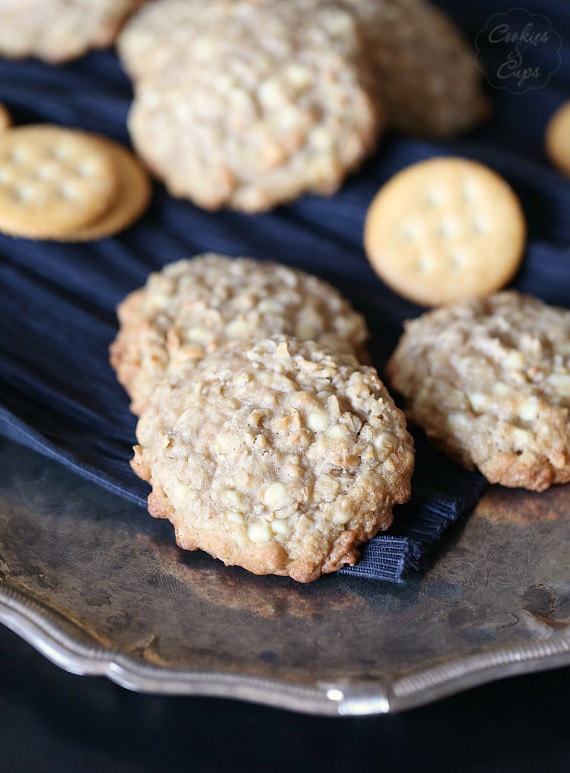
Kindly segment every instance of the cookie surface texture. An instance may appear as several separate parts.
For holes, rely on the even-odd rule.
[[[552,484],[570,482],[570,310],[551,307],[534,298],[510,291],[432,311],[409,323],[388,367],[391,386],[404,395],[410,417],[442,447],[465,466],[478,468],[490,482],[542,491]]]
[[[385,106],[388,125],[412,135],[439,137],[447,137],[466,131],[486,117],[490,110],[481,86],[481,75],[477,68],[474,53],[462,33],[445,13],[424,0],[344,0],[356,15],[371,59],[375,68],[379,94]]]
[[[207,210],[227,207],[253,213],[263,211],[307,193],[332,194],[375,146],[381,123],[380,109],[374,94],[372,70],[363,51],[353,14],[334,3],[270,0],[213,0],[207,4],[194,0],[164,0],[143,9],[124,29],[119,46],[126,68],[133,74],[135,96],[128,123],[134,146],[156,176],[163,180],[172,196],[187,198]],[[164,46],[165,29],[173,32]]]
[[[59,0],[0,0],[0,55],[12,58],[37,57],[55,64],[79,57],[91,48],[103,48],[111,45],[126,18],[147,0]]]
[[[549,158],[556,168],[567,176],[570,176],[570,100],[561,105],[552,116],[548,123],[546,133],[546,151]]]
[[[118,307],[120,330],[111,348],[111,362],[132,400],[132,410],[138,414],[144,409],[156,385],[163,377],[170,362],[187,359],[198,360],[227,342],[236,339],[257,339],[280,333],[316,340],[341,352],[360,353],[367,337],[367,329],[363,318],[335,288],[323,281],[302,271],[275,263],[207,254],[166,265],[162,271],[151,274],[145,287],[131,293]]]
[[[117,176],[112,157],[98,137],[76,130],[46,124],[18,127],[0,134],[0,229],[10,235],[34,238],[56,238],[71,232],[93,221],[111,205],[117,192]]]
[[[236,342],[200,361],[197,365],[170,371],[169,378],[155,390],[150,406],[138,423],[133,470],[152,485],[148,510],[155,516],[168,518],[174,525],[178,545],[187,550],[203,549],[229,565],[236,564],[256,574],[288,575],[302,583],[356,561],[358,545],[392,523],[392,506],[409,499],[414,453],[403,415],[393,402],[372,367],[360,366],[352,355],[337,355],[313,343],[277,336],[254,343]]]
[[[402,296],[423,305],[434,306],[491,293],[502,288],[512,279],[521,262],[526,238],[526,223],[519,200],[505,180],[489,168],[475,161],[456,157],[440,157],[419,162],[400,171],[381,188],[368,209],[364,233],[365,249],[372,266],[383,281]]]

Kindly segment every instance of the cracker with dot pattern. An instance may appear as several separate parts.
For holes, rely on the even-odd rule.
[[[380,189],[367,211],[364,236],[365,249],[372,266],[381,279],[391,288],[408,299],[426,306],[436,306],[470,297],[480,297],[504,287],[513,277],[520,265],[526,238],[526,224],[521,204],[512,189],[502,177],[479,162],[459,157],[438,157],[419,162],[399,172]]]
[[[116,166],[112,155],[99,138],[85,132],[48,124],[15,127],[0,136],[0,230],[10,235],[31,238],[56,239],[85,226],[99,218],[113,204],[118,188]]]

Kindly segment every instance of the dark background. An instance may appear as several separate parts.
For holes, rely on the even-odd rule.
[[[346,719],[315,717],[220,699],[146,696],[131,693],[102,678],[80,677],[64,673],[7,630],[0,627],[0,770],[15,773],[50,773],[54,771],[125,773],[132,771],[258,772],[262,773],[382,771],[489,771],[521,773],[568,771],[570,759],[570,739],[568,729],[570,668],[513,678],[490,684],[418,709],[395,715]]]

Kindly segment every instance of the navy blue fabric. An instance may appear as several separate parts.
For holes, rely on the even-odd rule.
[[[368,265],[362,247],[362,228],[367,206],[380,185],[405,165],[438,154],[459,154],[479,159],[506,177],[520,196],[528,219],[529,241],[523,266],[514,284],[552,303],[570,306],[570,183],[550,166],[543,153],[543,131],[549,116],[562,100],[570,97],[570,8],[554,0],[528,9],[546,15],[562,40],[559,66],[540,87],[518,93],[489,85],[495,115],[486,126],[459,140],[428,142],[387,133],[373,158],[332,198],[308,196],[289,206],[258,216],[205,212],[184,201],[173,201],[157,183],[151,208],[135,226],[116,237],[85,245],[27,241],[0,235],[0,432],[74,469],[77,473],[142,506],[148,489],[128,468],[136,421],[128,411],[128,401],[107,362],[107,348],[116,333],[115,305],[125,294],[144,283],[148,273],[173,260],[208,250],[277,260],[309,270],[337,285],[367,317],[373,336],[371,344],[373,360],[381,371],[396,343],[405,319],[422,311],[385,288]],[[19,123],[50,121],[100,132],[128,145],[125,123],[132,92],[113,51],[105,51],[57,68],[35,61],[10,62],[0,59],[0,97]],[[473,507],[486,487],[481,476],[463,470],[436,451],[417,433],[417,461],[411,503],[397,509],[395,523],[388,534],[375,538],[365,547],[361,561],[344,573],[395,581],[401,580],[410,569],[418,568],[446,528]],[[460,4],[444,3],[473,43],[494,12],[507,10],[512,4],[478,0]],[[539,45],[524,56],[554,70],[559,56]],[[486,52],[490,75],[508,53],[507,46]]]

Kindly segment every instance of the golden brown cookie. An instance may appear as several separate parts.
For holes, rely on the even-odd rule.
[[[309,2],[305,0],[209,0],[164,0],[147,6],[127,24],[118,45],[127,70],[133,74],[135,97],[128,121],[133,144],[155,175],[163,180],[172,196],[188,198],[205,209],[228,207],[252,213],[266,210],[310,192],[331,195],[374,147],[383,121],[374,87],[372,67],[364,51],[354,15],[339,3]]]
[[[484,298],[465,301],[427,313],[407,324],[404,334],[388,365],[388,373],[392,387],[405,396],[408,414],[440,446],[465,466],[478,468],[490,482],[542,491],[552,484],[570,482],[570,310],[549,306],[536,299],[511,290]]]
[[[300,582],[308,582],[357,560],[359,544],[391,525],[393,506],[408,500],[414,460],[413,441],[407,432],[404,416],[394,404],[374,369],[360,365],[352,355],[337,354],[312,342],[277,336],[256,342],[236,341],[193,364],[172,367],[166,380],[154,391],[150,406],[139,421],[133,469],[153,486],[148,502],[151,515],[168,518],[174,524],[178,546],[188,550],[203,549],[229,565],[239,565],[256,574],[288,575]]]
[[[549,158],[556,168],[565,175],[570,176],[570,100],[560,106],[551,117],[548,123],[545,136],[546,152]]]
[[[364,234],[365,249],[372,266],[382,280],[395,291],[417,303],[432,307],[464,298],[481,296],[500,289],[510,281],[519,267],[525,245],[526,225],[521,205],[510,186],[495,172],[478,162],[459,157],[438,157],[419,162],[400,171],[381,188],[368,209]]]
[[[305,272],[278,263],[257,261],[242,257],[228,257],[211,253],[177,261],[150,275],[146,285],[128,295],[118,308],[120,330],[111,348],[111,363],[132,400],[131,409],[138,414],[144,410],[156,385],[163,379],[170,362],[187,359],[198,360],[229,341],[240,339],[257,339],[280,333],[316,340],[338,351],[361,354],[368,334],[364,319],[336,289],[326,282]]]
[[[86,132],[45,124],[13,128],[0,135],[0,229],[9,235],[32,238],[58,238],[92,222],[111,206],[117,194],[117,175],[112,155],[99,138]]]

